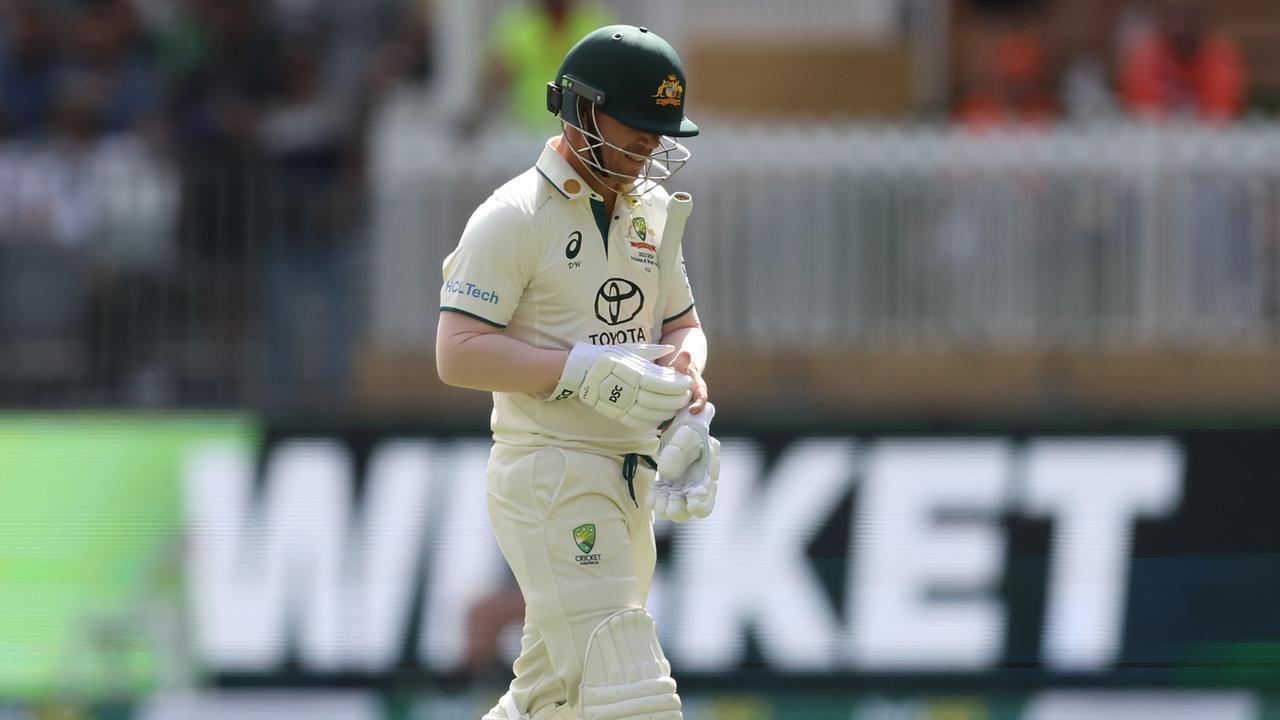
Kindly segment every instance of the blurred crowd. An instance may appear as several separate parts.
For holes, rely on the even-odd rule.
[[[438,76],[432,18],[446,5],[441,0],[0,0],[0,404],[314,405],[345,402],[364,316],[368,219],[369,127],[380,101],[403,83]],[[1249,73],[1241,48],[1217,23],[1209,0],[953,0],[966,21],[954,35],[952,118],[974,128],[1129,117],[1231,122],[1248,108]],[[504,0],[470,7],[489,29],[471,104],[455,116],[450,140],[467,141],[495,119],[545,137],[559,127],[544,105],[545,85],[571,44],[592,28],[615,21],[614,4],[596,0]],[[1052,24],[1065,7],[1100,26],[1073,44]]]
[[[1089,121],[1129,116],[1146,120],[1194,120],[1220,124],[1238,118],[1245,108],[1248,80],[1244,56],[1238,43],[1216,25],[1212,3],[1201,0],[1137,0],[1093,5],[1094,24],[1100,24],[1084,42],[1064,43],[1050,26],[1056,18],[1040,0],[970,0],[979,22],[962,50],[960,90],[955,119],[977,128],[1014,123],[1036,125],[1064,120]],[[1087,2],[1079,11],[1087,14]]]
[[[358,154],[367,107],[395,78],[426,71],[428,34],[426,4],[412,0],[369,0],[356,3],[325,0],[0,0],[0,140],[43,140],[78,148],[100,139],[127,136],[172,153],[256,153],[295,164],[300,156]]]
[[[305,377],[309,361],[316,381],[333,384],[344,374],[340,349],[353,321],[342,286],[362,207],[368,111],[398,81],[430,72],[428,5],[415,0],[0,0],[0,358],[0,382],[36,393],[69,377],[98,374],[89,385],[163,402],[176,395],[175,377],[202,379],[207,388],[182,388],[191,401],[216,403],[235,392],[228,377],[251,375],[238,366],[245,345],[303,333],[305,342],[284,342],[261,373]],[[147,246],[147,218],[178,227],[160,228]],[[303,359],[283,349],[321,343]],[[127,358],[118,346],[121,337],[131,338]],[[248,304],[265,311],[249,318]],[[116,244],[110,227],[123,227]]]

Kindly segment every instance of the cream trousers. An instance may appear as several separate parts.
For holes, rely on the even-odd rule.
[[[623,476],[623,458],[555,448],[530,448],[496,444],[489,458],[486,485],[489,515],[497,541],[521,589],[526,605],[521,652],[514,664],[515,677],[504,701],[526,716],[542,715],[560,702],[576,708],[588,639],[599,624],[619,609],[643,607],[650,588],[656,558],[652,515],[645,500],[655,473],[642,462],[637,465],[631,484]],[[487,713],[484,720],[509,720],[501,705]]]

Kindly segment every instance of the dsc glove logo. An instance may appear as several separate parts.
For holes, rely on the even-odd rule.
[[[572,532],[574,541],[583,554],[576,556],[575,560],[582,566],[599,564],[600,554],[591,554],[596,538],[596,527],[592,522],[575,527]]]
[[[605,281],[598,290],[595,300],[595,315],[601,321],[611,326],[615,326],[631,321],[640,313],[644,304],[644,295],[636,284],[626,279],[614,277]]]

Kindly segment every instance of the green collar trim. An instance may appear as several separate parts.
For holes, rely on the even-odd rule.
[[[553,139],[545,144],[542,152],[534,166],[538,173],[558,191],[565,199],[576,200],[590,193],[589,185],[578,174],[573,168],[571,164],[552,147]],[[576,192],[569,189],[574,187],[578,188]]]
[[[610,221],[608,212],[603,201],[593,197],[590,200],[592,212],[603,241],[606,259],[608,256],[608,236]]]
[[[540,175],[562,196],[566,199],[571,199],[571,197],[563,190],[539,167],[534,166],[538,173]]]

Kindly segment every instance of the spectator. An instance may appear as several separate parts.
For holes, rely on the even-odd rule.
[[[972,61],[970,89],[962,99],[956,114],[959,121],[974,128],[1011,124],[1043,124],[1055,119],[1056,109],[1050,86],[1048,52],[1043,41],[1033,25],[1010,10],[1010,14],[991,17],[989,26],[976,46],[976,55]]]
[[[1116,79],[1115,48],[1119,47],[1132,14],[1119,7],[1111,0],[1089,0],[1076,6],[1073,12],[1056,21],[1067,26],[1060,33],[1062,68],[1059,84],[1060,105],[1063,113],[1074,122],[1085,123],[1117,120],[1122,110],[1115,91]]]
[[[168,63],[175,73],[172,103],[174,129],[181,146],[203,152],[215,149],[242,154],[253,150],[258,110],[276,86],[273,70],[278,55],[276,34],[258,4],[252,0],[192,0],[188,16],[176,26],[166,46],[172,48]]]
[[[264,233],[264,209],[258,200],[263,190],[265,160],[258,138],[261,113],[278,85],[278,38],[261,4],[255,0],[190,0],[184,16],[172,26],[171,35],[162,42],[173,77],[169,103],[170,122],[182,178],[178,231],[182,272],[184,337],[192,344],[182,353],[191,362],[185,373],[189,381],[183,392],[194,402],[221,403],[243,395],[245,378],[240,370],[254,317],[249,311],[255,268],[252,263]]]
[[[0,107],[3,107],[9,129],[16,136],[27,138],[43,135],[47,128],[62,67],[54,21],[49,12],[36,0],[16,0],[5,16],[0,15],[6,37],[0,52]]]
[[[97,127],[95,119],[99,106],[97,93],[86,77],[68,73],[59,81],[50,109],[49,142],[29,145],[21,162],[13,199],[16,206],[12,223],[3,230],[21,242],[46,243],[78,248],[88,245],[98,229],[99,195],[92,180]]]
[[[1136,115],[1146,118],[1189,117],[1218,122],[1230,121],[1240,114],[1244,101],[1246,73],[1241,52],[1235,43],[1223,33],[1210,29],[1206,5],[1196,0],[1161,0],[1160,17],[1155,28],[1139,37],[1124,55],[1121,73],[1122,92],[1126,106]]]
[[[561,62],[574,43],[594,29],[617,22],[613,15],[592,0],[537,0],[510,5],[498,16],[492,36],[483,86],[489,97],[479,99],[481,107],[500,106],[505,108],[512,122],[530,133],[549,136],[560,131],[559,120],[545,109],[546,84],[555,78]],[[475,110],[466,114],[462,130],[464,135],[474,134],[489,114]]]
[[[286,44],[280,59],[281,81],[279,92],[264,108],[258,132],[270,166],[275,190],[270,205],[270,230],[264,241],[262,302],[264,306],[262,341],[266,354],[266,398],[271,404],[313,402],[339,398],[346,386],[350,345],[356,316],[351,255],[350,207],[358,195],[345,182],[349,147],[348,118],[343,100],[325,83],[330,37],[304,36]]]
[[[367,102],[363,103],[365,111],[399,82],[404,79],[424,80],[433,71],[431,47],[433,40],[433,30],[425,2],[416,2],[409,5],[395,23],[385,40],[374,51],[365,72]]]
[[[158,120],[159,98],[158,78],[149,59],[141,51],[135,14],[129,0],[90,0],[74,22],[72,35],[75,66],[89,77],[96,86],[100,104],[98,120],[101,131],[110,134],[145,131]]]
[[[7,378],[38,387],[67,383],[81,374],[86,355],[83,342],[89,297],[90,255],[101,228],[102,213],[99,190],[94,181],[97,96],[90,84],[82,77],[65,73],[52,90],[48,115],[51,123],[48,142],[30,143],[0,154],[0,187],[6,195],[5,224],[0,230],[0,333],[0,355],[8,360]]]

